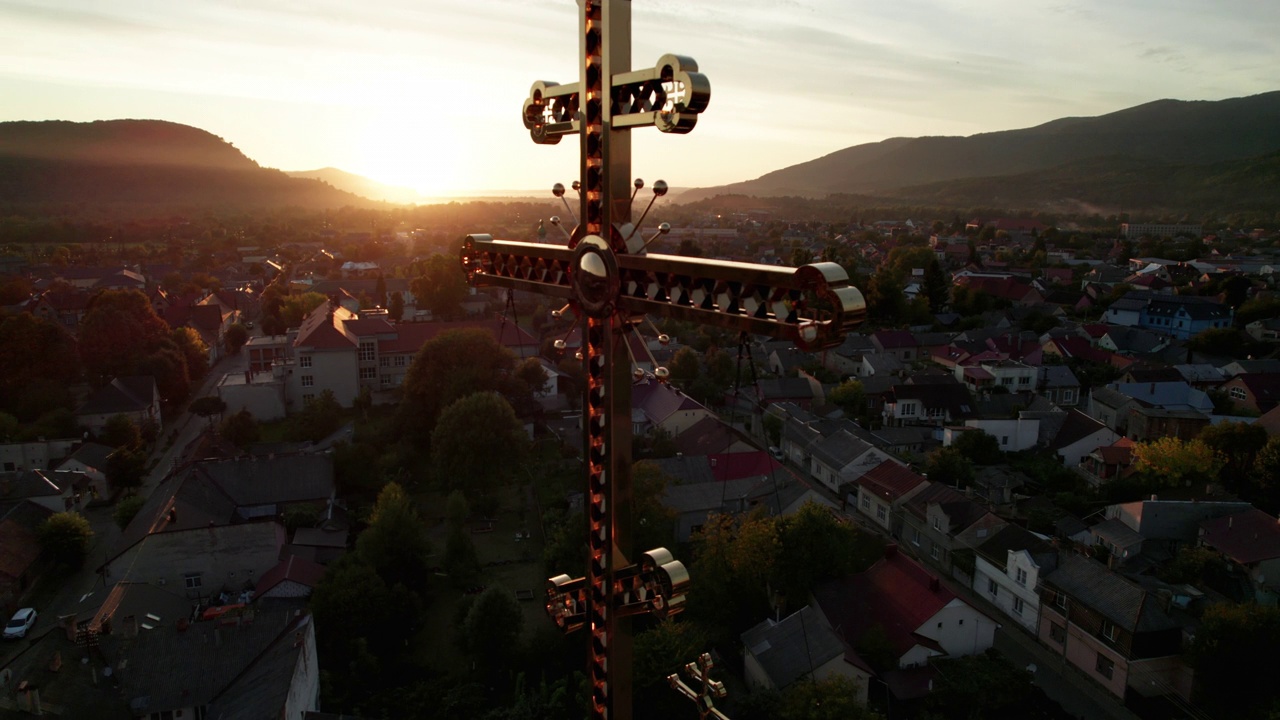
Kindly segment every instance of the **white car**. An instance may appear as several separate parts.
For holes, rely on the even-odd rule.
[[[16,639],[25,637],[28,631],[33,627],[37,620],[38,614],[33,608],[24,608],[17,611],[6,625],[3,634],[4,639]]]

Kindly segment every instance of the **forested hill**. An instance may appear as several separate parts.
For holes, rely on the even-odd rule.
[[[1150,167],[1202,165],[1257,158],[1280,150],[1280,91],[1247,97],[1215,101],[1160,100],[1097,117],[1059,119],[1036,127],[960,137],[897,138],[847,148],[817,159],[781,169],[751,181],[687,191],[679,200],[687,202],[721,194],[822,197],[832,194],[863,194],[895,197],[902,188],[962,179],[1003,177],[1050,170],[1085,160],[1118,157]],[[1029,197],[1032,204],[1054,198]]]
[[[226,209],[295,206],[317,209],[346,206],[376,206],[375,202],[336,189],[318,180],[293,178],[277,170],[263,168],[220,137],[194,127],[157,120],[113,120],[82,123],[56,121],[0,123],[0,208],[14,209],[119,207],[188,209],[205,207]]]

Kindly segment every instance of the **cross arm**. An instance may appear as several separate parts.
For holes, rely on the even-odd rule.
[[[651,68],[614,75],[612,80],[610,114],[612,126],[616,129],[653,126],[666,133],[684,134],[693,130],[699,114],[708,106],[710,98],[710,83],[693,58],[667,53]],[[548,81],[536,81],[522,107],[522,119],[534,142],[541,144],[557,144],[563,136],[581,132],[578,116],[580,104],[579,83],[561,84]]]
[[[850,283],[845,269],[834,263],[820,263],[794,268],[663,255],[621,255],[616,256],[619,278],[618,308],[634,315],[652,314],[734,330],[794,340],[801,349],[814,350],[838,346],[845,335],[864,321],[867,307],[861,292]],[[471,285],[505,287],[568,299],[572,297],[573,250],[563,247],[492,239],[488,234],[467,236],[461,252],[462,267]]]

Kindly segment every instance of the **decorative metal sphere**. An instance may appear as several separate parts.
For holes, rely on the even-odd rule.
[[[561,224],[561,218],[558,216],[551,216],[549,219],[552,224],[558,226]]]
[[[644,187],[644,183],[643,179],[637,178],[634,182],[634,187],[638,190]]]
[[[566,349],[567,343],[562,339],[556,339],[553,344],[554,348],[558,351],[562,351]]]
[[[574,180],[571,185],[572,189],[576,191],[580,190],[581,185],[580,181],[576,180]]]
[[[664,222],[659,224],[658,231],[662,234],[667,234],[671,231],[671,227],[669,223]]]
[[[656,196],[661,197],[667,194],[668,190],[668,186],[666,182],[662,180],[657,180],[653,186],[653,191]]]
[[[641,369],[637,367],[633,369],[633,376],[636,381],[642,380],[645,376],[645,372]]]
[[[575,353],[575,359],[579,361],[583,361],[583,354],[580,350]]]
[[[565,193],[565,186],[561,183],[554,183],[552,190],[553,195],[558,198],[563,197]]]
[[[665,346],[670,343],[670,335],[663,333],[658,335],[658,340],[661,345]]]
[[[670,374],[668,368],[659,366],[654,371],[655,376],[659,381],[666,382],[668,379]]]

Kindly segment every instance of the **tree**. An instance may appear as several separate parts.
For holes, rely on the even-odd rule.
[[[898,319],[903,313],[906,307],[903,276],[886,265],[882,265],[871,277],[865,297],[869,317],[880,323],[887,325],[896,325]]]
[[[673,356],[668,368],[671,381],[683,388],[687,388],[698,378],[701,372],[701,364],[697,353],[693,348],[686,346],[680,348]]]
[[[381,575],[358,553],[345,553],[328,567],[311,596],[310,607],[316,622],[318,642],[324,657],[349,658],[362,656],[361,644],[375,657],[393,661],[404,649],[404,639],[410,628],[406,627],[406,620],[418,617],[417,599],[403,585],[389,586]]]
[[[930,311],[936,314],[942,312],[950,300],[951,283],[944,273],[938,260],[934,257],[925,268],[923,283],[924,294],[929,304]]]
[[[877,558],[882,557],[883,547],[878,538],[861,532],[852,524],[840,521],[826,506],[810,502],[792,515],[776,519],[778,547],[771,585],[782,593],[788,610],[795,610],[807,604],[815,586],[821,582],[864,570]]]
[[[104,473],[111,487],[118,490],[137,488],[142,484],[146,468],[147,457],[145,453],[124,447],[119,447],[107,457]]]
[[[259,440],[260,432],[257,422],[247,409],[243,409],[226,417],[219,426],[219,433],[226,441],[239,448],[243,448]]]
[[[666,686],[666,677],[681,670],[686,664],[710,647],[711,639],[702,626],[683,617],[670,617],[660,621],[648,629],[636,635],[634,646],[634,682],[638,689]]]
[[[61,512],[50,516],[40,526],[38,535],[41,548],[56,562],[74,569],[82,567],[88,555],[90,543],[94,534],[91,526],[87,519],[77,513],[71,512]]]
[[[496,392],[484,392],[466,396],[445,408],[431,437],[431,451],[434,467],[448,487],[472,490],[479,496],[487,495],[499,486],[501,481],[512,476],[518,467],[527,445],[527,436],[511,405]]]
[[[452,527],[462,527],[471,514],[470,508],[465,495],[462,490],[454,490],[449,495],[446,501],[446,517],[448,524]]]
[[[420,276],[410,281],[410,289],[417,300],[417,306],[431,311],[434,319],[449,320],[462,316],[462,303],[465,299],[469,290],[463,275],[458,271],[457,258],[435,253],[431,258],[416,264]]]
[[[1003,456],[999,443],[994,436],[980,430],[970,430],[958,434],[953,441],[952,447],[976,464],[987,465],[999,463]]]
[[[974,470],[972,462],[962,453],[954,447],[954,442],[952,447],[938,448],[929,453],[926,463],[925,471],[930,481],[941,483],[955,487],[966,487],[972,484],[974,477]]]
[[[22,422],[29,423],[41,415],[60,407],[72,408],[73,400],[67,388],[79,380],[81,372],[77,343],[71,335],[59,326],[28,313],[20,313],[0,319],[0,405]]]
[[[1207,427],[1199,434],[1199,439],[1211,449],[1220,455],[1228,466],[1242,478],[1252,470],[1255,460],[1269,440],[1265,427],[1241,422],[1226,422]]]
[[[176,349],[183,359],[189,378],[196,379],[203,377],[208,369],[208,355],[209,349],[197,331],[189,327],[180,327],[173,330],[171,338]]]
[[[1259,507],[1273,514],[1280,510],[1280,437],[1270,439],[1259,453],[1255,461],[1251,475],[1254,497],[1250,499]]]
[[[360,534],[356,545],[357,553],[391,586],[401,584],[411,589],[420,590],[425,588],[429,568],[428,559],[431,549],[426,529],[411,499],[399,484],[392,482],[386,485],[379,494],[366,529]]]
[[[1223,463],[1221,457],[1200,439],[1184,441],[1174,437],[1166,437],[1147,442],[1135,443],[1132,449],[1134,471],[1153,487],[1182,487],[1216,480]]]
[[[103,385],[115,377],[139,374],[143,361],[166,349],[175,350],[168,325],[156,315],[146,295],[137,290],[104,290],[93,296],[86,307],[86,313],[78,328],[79,351],[84,368],[94,385]],[[186,374],[185,360],[179,355],[182,373]],[[157,376],[157,383],[164,384],[161,377]]]
[[[1280,608],[1250,604],[1214,603],[1206,609],[1194,637],[1189,655],[1194,668],[1201,702],[1217,711],[1215,716],[1226,718],[1246,718],[1264,717],[1275,710],[1275,693],[1261,690],[1272,687],[1274,680],[1274,651],[1280,644]]]
[[[773,519],[759,511],[743,516],[711,515],[693,538],[693,554],[690,572],[700,579],[699,592],[691,594],[689,612],[709,629],[717,639],[735,637],[771,610],[767,581],[773,574],[779,550],[777,527]]]
[[[858,418],[867,414],[868,410],[865,392],[861,381],[850,379],[843,382],[829,393],[828,399],[842,410],[847,418]]]
[[[341,427],[343,422],[342,408],[331,390],[326,389],[316,397],[306,401],[302,409],[295,417],[294,422],[299,439],[317,442],[331,435]]]
[[[228,327],[224,336],[224,340],[228,354],[233,355],[237,354],[250,338],[249,332],[245,325],[237,322]]]
[[[782,691],[755,692],[745,701],[743,711],[734,714],[735,720],[875,720],[881,717],[860,703],[860,687],[855,679],[839,674],[820,680],[805,679],[794,683]]]
[[[406,374],[400,415],[401,425],[412,438],[421,442],[428,441],[442,410],[448,405],[469,394],[489,391],[512,392],[511,374],[515,364],[515,356],[495,340],[492,335],[481,329],[447,330],[426,343],[417,355]]]
[[[279,314],[285,328],[298,327],[304,319],[308,316],[317,308],[330,300],[325,295],[314,292],[308,292],[297,294],[290,294],[281,299]]]
[[[124,448],[131,451],[140,448],[142,444],[142,437],[140,429],[129,416],[122,414],[112,416],[107,420],[98,436],[98,441],[109,447],[116,448]]]
[[[444,551],[442,559],[442,566],[454,585],[460,587],[470,584],[479,572],[480,564],[475,546],[469,534],[462,526],[451,524],[447,531]]]
[[[405,303],[403,294],[399,291],[395,291],[390,294],[388,305],[388,318],[394,322],[398,322],[402,319],[405,309]]]
[[[488,671],[499,669],[513,654],[523,628],[523,614],[519,605],[510,591],[493,585],[481,593],[467,614],[462,627],[465,647],[481,667]]]
[[[674,479],[664,473],[658,465],[647,461],[640,461],[632,465],[633,507],[633,540],[637,550],[643,551],[668,545],[675,533],[676,513],[663,502],[667,486],[674,483]]]
[[[1028,706],[1035,689],[1031,673],[1014,666],[992,653],[937,662],[939,681],[934,692],[929,694],[925,702],[927,709],[937,717],[960,720],[985,720],[989,718],[1015,720],[1028,717]]]
[[[112,516],[113,520],[121,530],[124,530],[145,504],[146,498],[138,495],[133,495],[122,499],[118,502],[113,510]]]
[[[227,409],[226,403],[219,396],[204,396],[193,400],[189,406],[190,411],[194,414],[207,420],[209,426],[212,430],[213,424],[212,416],[219,415]]]

